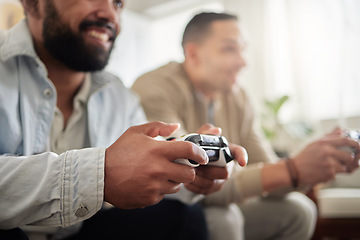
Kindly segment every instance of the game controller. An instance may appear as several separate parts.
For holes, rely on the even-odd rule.
[[[192,133],[192,134],[185,135],[178,139],[174,138],[167,140],[178,141],[189,141],[194,143],[201,148],[206,152],[209,159],[209,163],[207,165],[222,167],[225,167],[227,163],[233,160],[228,144],[228,142],[226,138],[222,136],[208,135]],[[198,163],[190,159],[177,159],[175,162],[187,165],[193,167],[198,167],[199,165]]]
[[[348,131],[345,131],[344,136],[349,138],[358,142],[360,142],[360,131],[358,130],[352,130]],[[357,150],[351,147],[345,146],[341,147],[340,148],[340,149],[348,152],[356,154],[357,152]]]

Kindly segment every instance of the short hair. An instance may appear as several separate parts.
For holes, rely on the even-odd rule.
[[[215,21],[224,20],[233,20],[237,21],[238,19],[237,15],[233,15],[226,13],[204,12],[203,12],[194,16],[189,22],[185,28],[183,35],[182,42],[183,49],[187,43],[192,41],[194,42],[198,42],[202,40],[204,36],[208,33],[210,25]]]

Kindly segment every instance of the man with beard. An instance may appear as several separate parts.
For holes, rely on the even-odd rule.
[[[172,62],[140,77],[134,84],[132,89],[140,95],[142,104],[149,120],[160,120],[166,122],[181,122],[181,130],[175,133],[175,137],[195,131],[201,125],[209,122],[221,128],[224,136],[230,141],[245,147],[249,155],[249,166],[240,170],[236,165],[231,175],[221,190],[215,193],[209,192],[205,184],[208,176],[200,173],[205,169],[217,167],[201,166],[196,169],[197,173],[195,181],[184,185],[188,191],[208,195],[202,200],[212,240],[266,239],[303,240],[311,238],[316,220],[316,209],[313,202],[302,194],[290,191],[309,189],[312,185],[330,180],[339,172],[350,172],[358,167],[360,144],[343,136],[339,130],[307,146],[298,155],[280,162],[267,142],[260,137],[246,92],[237,82],[237,75],[246,65],[243,55],[245,44],[236,16],[224,13],[202,13],[195,16],[186,26],[183,36],[183,47],[185,58],[183,63]],[[352,146],[359,153],[353,154],[340,150],[339,146]],[[192,197],[183,201],[193,202]],[[245,225],[241,220],[243,214]]]
[[[165,239],[174,236],[185,237],[191,232],[199,239],[206,239],[206,230],[200,210],[195,206],[188,207],[175,201],[167,201],[143,210],[120,210],[146,207],[158,203],[165,195],[179,191],[181,184],[193,181],[195,177],[195,169],[173,162],[180,158],[192,159],[204,165],[209,160],[205,152],[190,142],[170,142],[154,140],[157,135],[168,136],[178,128],[179,124],[166,124],[161,122],[147,123],[138,99],[120,83],[119,79],[101,70],[106,66],[114,41],[120,30],[120,14],[124,1],[115,0],[22,0],[27,18],[8,31],[0,33],[0,205],[0,229],[11,229],[29,224],[68,227],[90,218],[89,226],[85,223],[76,239],[104,239],[120,234],[128,235],[132,239],[145,234],[147,239]],[[234,145],[232,152],[241,164],[246,164],[242,148]],[[118,207],[100,211],[104,201]],[[169,221],[161,218],[164,211],[175,216]],[[217,128],[204,126],[204,131],[217,132]],[[0,231],[0,236],[20,232],[16,231]],[[140,227],[141,231],[125,232]],[[143,225],[140,219],[148,220]]]

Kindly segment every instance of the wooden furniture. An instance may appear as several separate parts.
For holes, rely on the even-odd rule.
[[[318,216],[317,222],[314,234],[311,240],[323,240],[328,239],[335,240],[360,240],[360,218],[326,218]],[[315,202],[318,207],[318,200],[316,196],[316,190],[312,189],[307,195]]]
[[[360,239],[360,218],[336,218],[332,219],[328,218],[323,218],[319,217],[317,223],[314,235],[313,234],[312,240],[322,240],[326,238],[341,240],[351,240]]]

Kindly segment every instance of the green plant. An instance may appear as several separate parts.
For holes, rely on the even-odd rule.
[[[280,97],[273,100],[265,100],[264,103],[265,107],[265,111],[262,115],[262,128],[263,132],[267,139],[272,140],[276,137],[277,131],[282,130],[286,132],[289,136],[295,139],[304,139],[313,133],[313,127],[310,125],[302,121],[296,121],[285,124],[280,124],[279,113],[282,108],[289,99],[289,96],[285,95]]]
[[[271,100],[266,100],[264,101],[265,107],[265,113],[262,114],[262,128],[263,132],[268,139],[271,140],[275,137],[277,128],[279,125],[279,113],[284,104],[289,100],[289,96],[285,95],[270,101]]]

